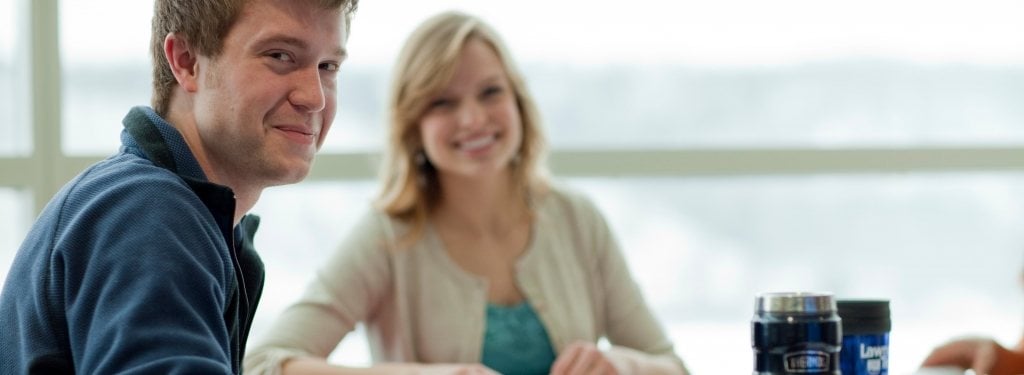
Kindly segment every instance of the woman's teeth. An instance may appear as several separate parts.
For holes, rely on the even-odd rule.
[[[461,142],[460,147],[463,150],[472,150],[484,147],[489,145],[495,141],[495,135],[490,135],[486,136],[472,139],[467,141]]]

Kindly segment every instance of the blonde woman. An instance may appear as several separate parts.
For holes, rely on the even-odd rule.
[[[250,352],[245,362],[249,373],[322,374],[368,373],[549,374],[686,374],[684,365],[643,299],[603,217],[589,200],[574,192],[548,182],[541,170],[544,148],[537,109],[504,44],[490,27],[471,15],[449,11],[435,16],[422,23],[407,41],[397,63],[390,95],[390,134],[377,207],[366,216],[318,274],[301,299],[283,313],[261,344]],[[335,367],[324,360],[357,323],[365,323],[375,365],[368,369]],[[603,336],[613,345],[604,351],[594,344]]]

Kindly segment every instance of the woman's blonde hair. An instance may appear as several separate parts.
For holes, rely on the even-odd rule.
[[[376,202],[378,207],[392,217],[410,224],[410,230],[401,238],[404,245],[410,245],[421,236],[429,213],[441,199],[441,189],[436,171],[424,154],[419,124],[431,101],[444,90],[454,76],[458,57],[468,41],[474,39],[482,41],[492,48],[503,66],[515,98],[522,124],[522,142],[511,166],[513,181],[525,198],[535,196],[547,188],[543,162],[546,144],[541,130],[539,113],[520,73],[501,39],[491,27],[476,17],[458,12],[450,11],[433,16],[422,23],[408,38],[395,65],[389,95],[389,107],[390,122],[387,149],[381,172],[382,188]]]

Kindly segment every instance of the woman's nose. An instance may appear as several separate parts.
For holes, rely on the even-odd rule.
[[[482,104],[473,100],[464,101],[460,107],[457,114],[458,125],[461,127],[470,128],[477,127],[483,124],[486,118],[486,111]]]

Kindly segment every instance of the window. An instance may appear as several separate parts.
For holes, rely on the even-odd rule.
[[[843,3],[794,0],[761,3],[735,0],[718,2],[644,0],[623,6],[567,1],[552,4],[543,1],[497,2],[445,1],[411,4],[395,1],[362,5],[353,26],[349,58],[341,85],[360,85],[359,93],[341,94],[341,114],[359,112],[358,118],[340,117],[329,142],[373,148],[381,143],[386,118],[382,116],[384,83],[403,40],[425,15],[452,8],[466,10],[491,22],[510,46],[515,59],[520,62],[543,113],[552,144],[559,148],[806,147],[923,146],[953,144],[1003,144],[1024,142],[1024,110],[1018,104],[1024,96],[1024,48],[1018,36],[1024,34],[1024,25],[1012,18],[1024,5],[992,0],[972,3],[969,8],[952,2],[907,1],[896,4],[879,0]],[[392,14],[394,8],[417,9],[403,15]],[[362,134],[376,134],[364,143]],[[370,99],[379,104],[363,107]]]
[[[151,73],[149,54],[150,25],[153,5],[152,1],[124,0],[60,1],[60,42],[62,65],[63,102],[62,119],[62,148],[69,155],[110,155],[118,150],[122,119],[132,106],[149,105],[151,94]]]
[[[24,22],[17,16],[22,14],[21,2],[14,0],[0,0],[0,155],[20,156],[28,154],[31,149],[31,142],[28,123],[27,77],[26,62],[23,55],[27,50],[21,27],[25,27]]]
[[[1024,160],[1024,55],[1024,3],[1006,0],[978,0],[966,5],[954,2],[869,0],[839,3],[812,0],[744,1],[635,1],[628,4],[574,1],[380,0],[361,2],[348,46],[350,55],[339,76],[339,112],[312,176],[299,185],[267,189],[253,211],[264,219],[256,242],[267,266],[267,284],[251,335],[257,341],[278,313],[297,298],[312,275],[366,209],[378,186],[368,162],[378,158],[387,128],[386,97],[392,65],[406,36],[429,14],[457,8],[483,17],[505,38],[539,105],[553,153],[551,163],[559,180],[588,194],[605,213],[645,294],[677,345],[677,351],[695,373],[749,373],[749,325],[756,293],[783,290],[831,290],[840,298],[887,298],[893,300],[892,373],[909,373],[933,346],[962,334],[989,335],[1010,346],[1018,339],[1022,296],[1019,279],[1024,267]],[[152,1],[115,0],[39,2],[0,0],[0,267],[3,276],[40,203],[82,167],[116,151],[121,119],[131,106],[149,104],[151,76],[148,49]],[[355,365],[370,363],[363,332],[357,330],[332,356],[332,360]],[[61,86],[40,85],[38,75],[27,74],[33,58],[61,62]],[[45,121],[31,118],[30,97],[62,98],[61,118]],[[60,53],[28,53],[31,39],[59,34]],[[32,129],[58,134],[63,143],[33,151]],[[23,166],[41,166],[40,178],[20,176]],[[782,151],[782,158],[763,163],[756,159],[766,151]],[[28,29],[29,14],[48,20]]]
[[[871,1],[842,4],[790,0],[779,2],[635,2],[623,7],[571,3],[475,2],[362,4],[350,42],[351,58],[342,72],[342,86],[360,85],[358,99],[341,94],[340,113],[359,118],[338,116],[329,140],[337,150],[372,150],[381,145],[385,133],[384,87],[399,46],[422,16],[453,7],[483,16],[505,37],[541,107],[545,128],[556,153],[568,150],[631,150],[880,148],[917,149],[1019,145],[1024,141],[1023,112],[1017,104],[1024,95],[1022,25],[1011,17],[1023,5],[987,0],[967,8],[948,3]],[[1024,265],[1020,235],[1022,176],[981,171],[971,173],[841,174],[717,176],[712,166],[710,175],[679,177],[574,178],[569,181],[584,190],[605,210],[647,295],[675,341],[679,352],[695,373],[740,373],[750,370],[749,323],[756,293],[785,290],[831,290],[840,298],[889,298],[893,307],[892,373],[910,372],[933,346],[964,333],[989,334],[1010,345],[1016,341],[1021,301],[1018,279]],[[977,306],[984,322],[962,320],[963,305]],[[335,357],[365,363],[365,350]],[[396,6],[413,7],[408,17],[388,11]]]
[[[831,291],[839,298],[890,298],[893,322],[890,370],[897,374],[912,370],[932,346],[966,332],[987,332],[1011,344],[1019,333],[1004,327],[1018,327],[1021,293],[1017,280],[1024,269],[1020,223],[1024,221],[1024,174],[980,174],[948,173],[912,176],[887,174],[712,178],[570,178],[564,182],[589,196],[605,214],[644,294],[676,344],[678,352],[695,373],[749,373],[749,361],[736,359],[750,357],[749,328],[755,294],[776,291]],[[277,314],[300,295],[311,278],[367,207],[377,185],[372,181],[340,184],[305,183],[300,186],[268,190],[254,210],[263,219],[257,241],[267,269],[267,287],[252,333],[257,339]],[[369,364],[369,354],[361,330],[346,339],[332,358],[347,364]],[[967,314],[986,319],[950,319]]]
[[[736,359],[751,357],[749,322],[752,316],[755,294],[782,291],[831,291],[840,299],[882,298],[891,300],[893,328],[891,334],[890,373],[910,373],[934,345],[968,332],[986,332],[1011,345],[1019,338],[1021,290],[1018,281],[1024,270],[1024,237],[1019,228],[1024,219],[1024,174],[946,174],[924,175],[829,175],[798,177],[571,179],[572,184],[589,194],[606,215],[650,304],[664,323],[677,346],[677,351],[695,373],[736,374],[750,372],[750,362]],[[976,316],[984,319],[955,319],[959,316]]]
[[[377,191],[376,181],[360,180],[341,183],[327,183],[307,182],[296,186],[266,190],[252,212],[261,216],[261,225],[256,237],[257,249],[262,257],[266,270],[266,280],[262,297],[251,331],[252,340],[259,340],[274,319],[287,307],[301,296],[314,274],[337,248],[342,240],[356,223],[370,208],[370,203]],[[343,341],[332,357],[348,365],[370,365],[369,349],[363,331],[360,327]]]
[[[0,188],[0,289],[7,275],[9,266],[13,260],[17,249],[27,232],[29,221],[34,215],[31,214],[29,195],[25,192],[9,188]]]

